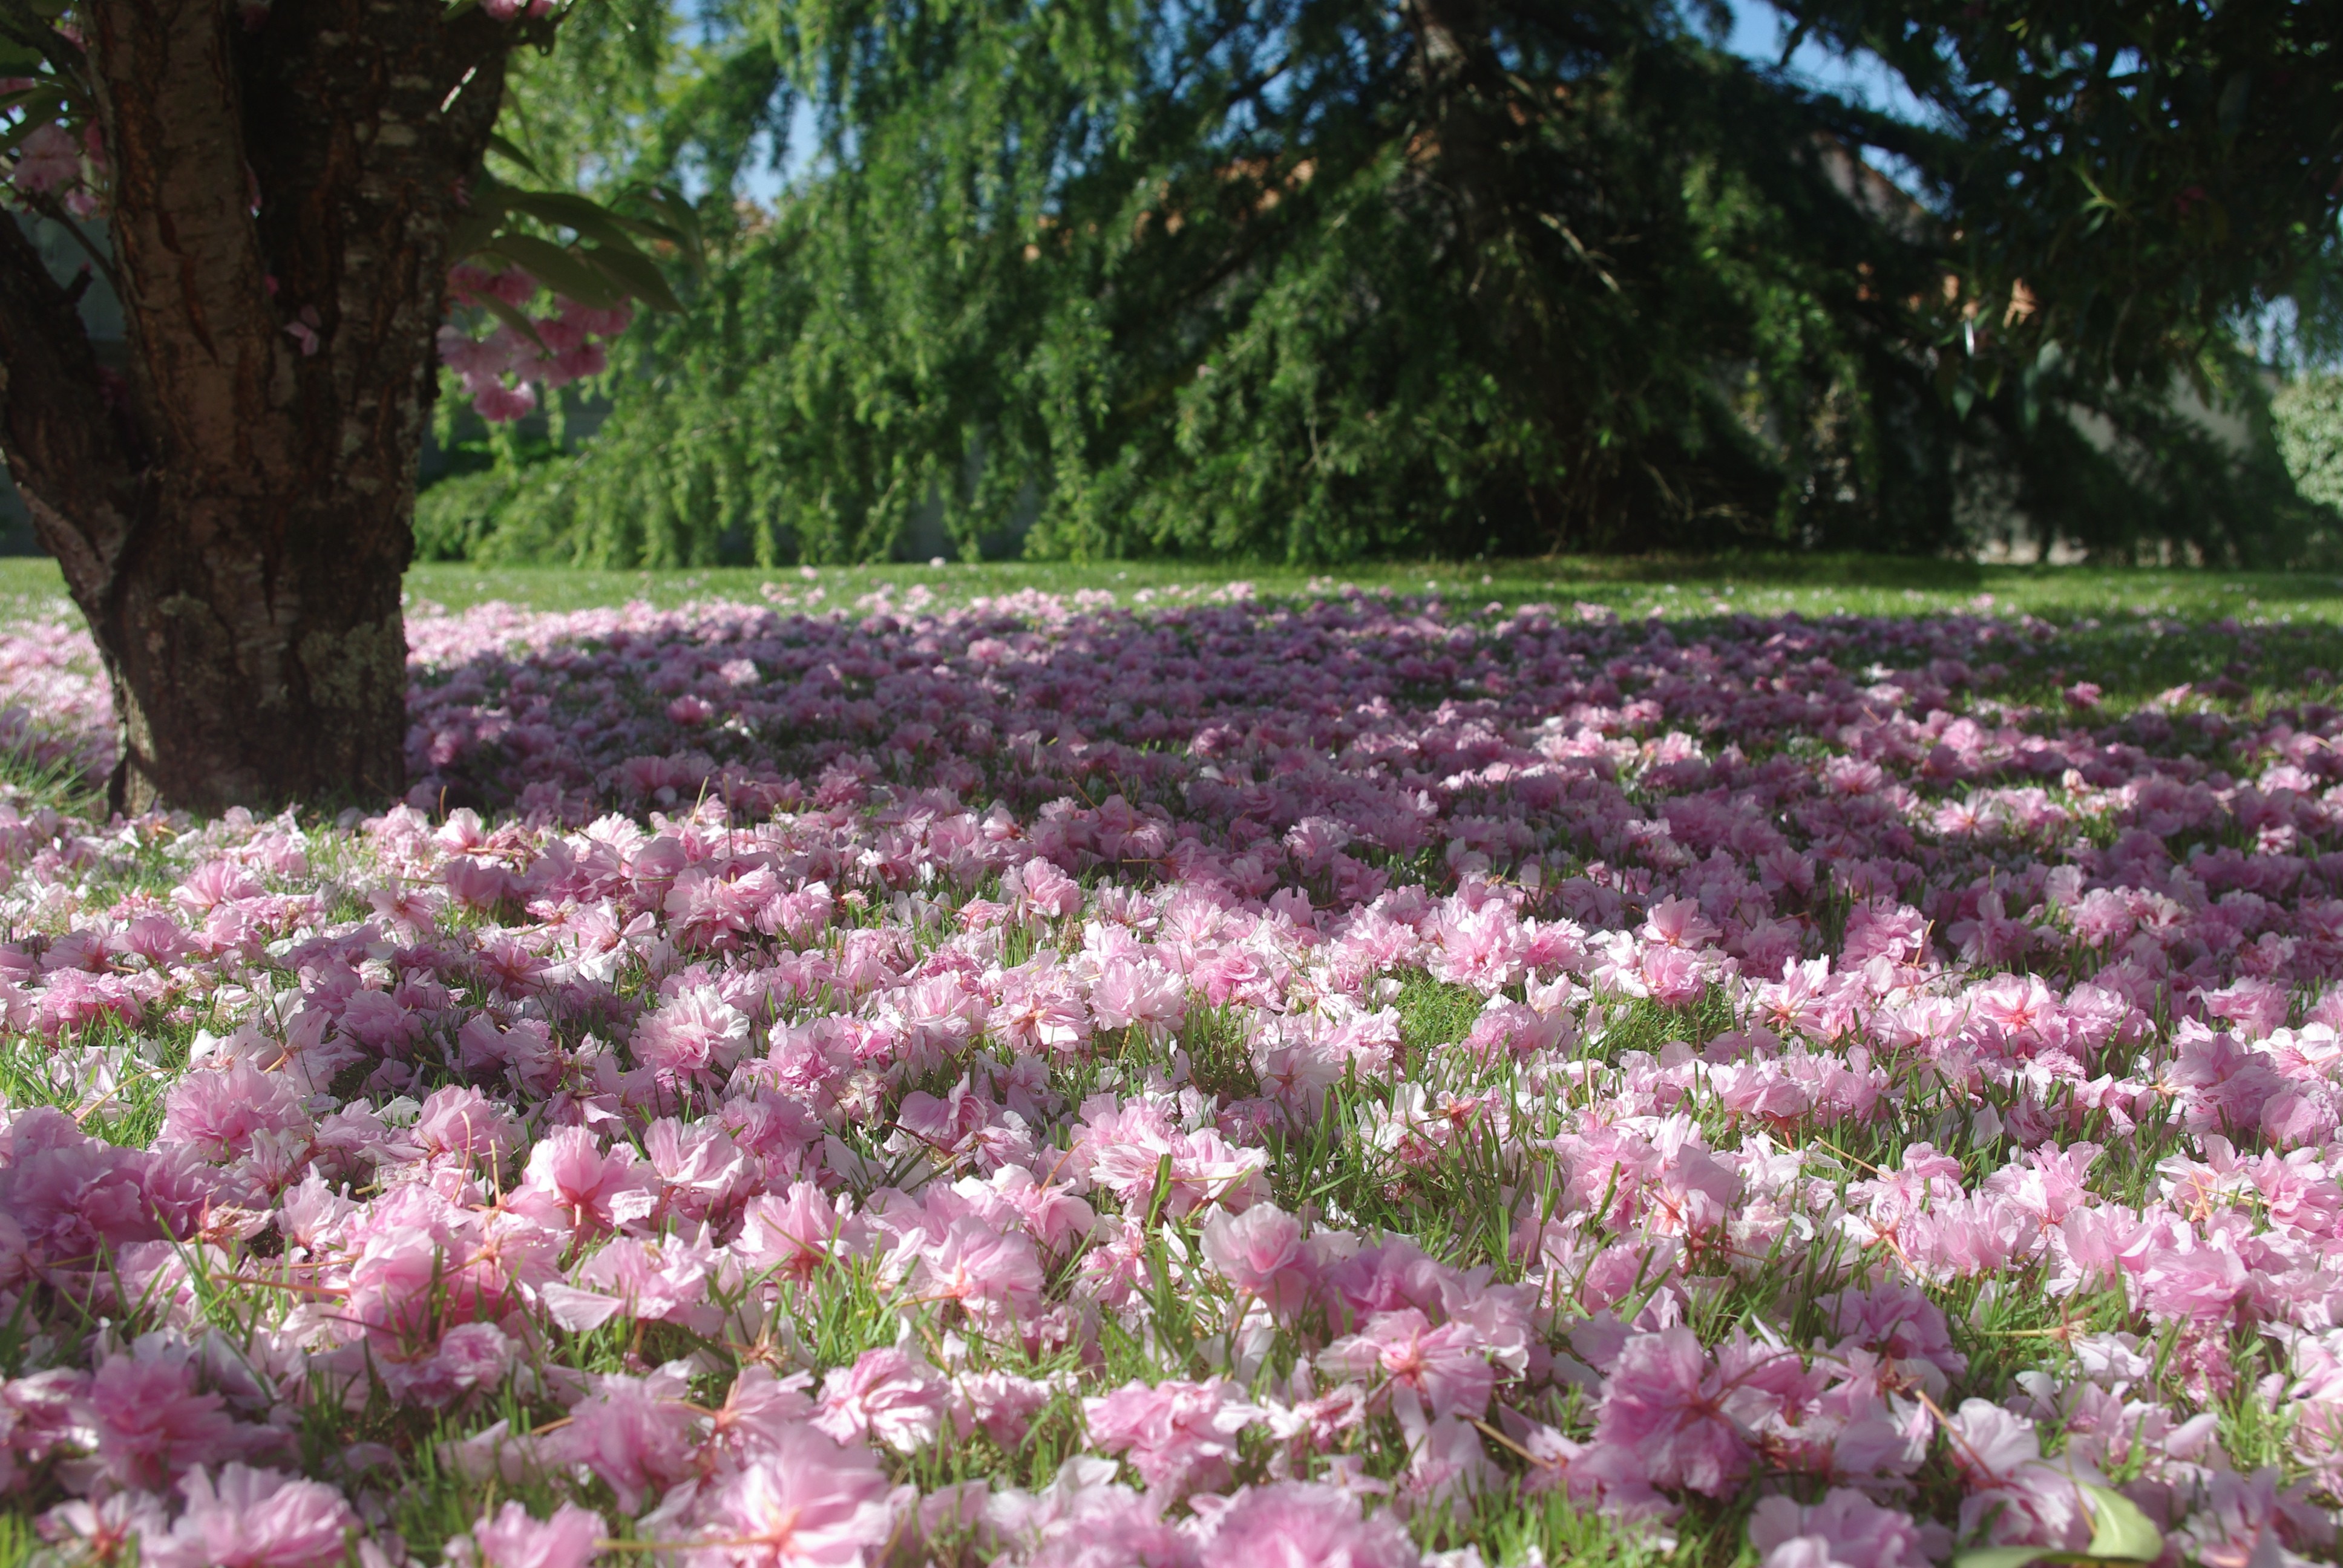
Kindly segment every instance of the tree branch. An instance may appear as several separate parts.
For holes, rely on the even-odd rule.
[[[111,256],[94,244],[81,227],[53,196],[20,191],[16,197],[35,213],[65,230],[93,265],[98,276],[102,276],[119,297],[120,282]]]
[[[26,500],[39,539],[58,559],[76,599],[88,608],[104,601],[134,525],[140,481],[119,408],[108,405],[103,374],[70,294],[55,281],[14,217],[0,213],[0,439],[12,475]]]

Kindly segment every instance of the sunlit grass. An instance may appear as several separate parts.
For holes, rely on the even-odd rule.
[[[458,609],[495,599],[538,610],[568,610],[642,601],[665,608],[705,598],[755,602],[769,584],[800,597],[818,586],[829,604],[851,609],[857,598],[890,587],[900,599],[921,587],[945,606],[1031,589],[1061,594],[1103,589],[1127,605],[1143,590],[1209,591],[1243,581],[1262,598],[1312,595],[1342,589],[1439,595],[1454,608],[1537,601],[1600,603],[1626,615],[1698,618],[1725,614],[1883,615],[2024,612],[2062,620],[2105,615],[2155,614],[2184,620],[2343,623],[2343,578],[2310,574],[2173,568],[1984,565],[1953,560],[1866,556],[1553,558],[1524,560],[1366,563],[1326,569],[1169,561],[895,564],[817,568],[710,568],[652,572],[418,563],[406,574],[408,599]],[[63,580],[54,562],[41,558],[0,558],[0,612],[63,597]]]

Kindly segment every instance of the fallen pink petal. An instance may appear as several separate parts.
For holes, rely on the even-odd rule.
[[[2288,1564],[2332,1556],[2343,1445],[2343,712],[2310,695],[2235,700],[2072,678],[2076,628],[2021,612],[1624,620],[1599,605],[1453,607],[1381,593],[1017,596],[844,609],[777,585],[759,602],[538,613],[503,604],[410,616],[409,789],[387,810],[96,819],[10,787],[1,806],[0,1487],[69,1558],[209,1565],[941,1563],[1502,1566],[1493,1541],[1592,1539],[1785,1568],[1919,1568],[1976,1545],[2084,1549],[2116,1497],[2188,1561]],[[31,764],[102,777],[112,728],[86,639],[38,618],[0,635],[0,739]],[[2234,634],[2282,660],[2286,628]]]

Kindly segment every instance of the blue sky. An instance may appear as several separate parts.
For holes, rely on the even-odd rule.
[[[1917,121],[1927,113],[1894,73],[1875,59],[1843,60],[1810,42],[1802,44],[1787,65],[1792,76],[1812,86],[1827,90],[1873,109]],[[1790,27],[1785,15],[1765,0],[1728,0],[1735,22],[1725,45],[1735,54],[1770,66],[1777,64]],[[743,172],[744,195],[761,205],[771,206],[787,180],[800,171],[815,140],[811,113],[800,105],[791,130],[791,156],[786,172],[754,165]]]
[[[1914,121],[1927,118],[1927,110],[1907,89],[1898,75],[1874,57],[1843,61],[1810,41],[1803,44],[1788,64],[1792,76],[1873,109]],[[1734,15],[1734,27],[1725,45],[1734,52],[1770,66],[1777,63],[1790,26],[1783,14],[1764,0],[1729,0]]]

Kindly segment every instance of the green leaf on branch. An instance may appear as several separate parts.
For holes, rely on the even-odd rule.
[[[627,296],[658,310],[679,314],[683,308],[656,263],[643,253],[631,247],[627,249],[597,249],[587,251],[587,258],[623,290]]]
[[[2044,1547],[2009,1546],[1979,1549],[1957,1554],[1953,1568],[2029,1568],[2032,1564],[2046,1563],[2067,1563],[2080,1560],[2076,1553],[2058,1552]]]
[[[639,245],[636,235],[674,242],[697,257],[689,237],[665,224],[629,217],[575,193],[525,190],[484,175],[468,209],[451,232],[449,254],[456,260],[477,258],[488,265],[517,265],[556,291],[593,308],[608,308],[631,298],[660,311],[679,312],[683,307],[654,259]],[[505,220],[517,214],[548,226],[571,229],[584,243],[563,246],[538,236],[506,229]]]
[[[506,198],[508,207],[550,225],[572,228],[579,236],[613,248],[639,251],[630,231],[638,226],[588,198],[566,192],[509,192]]]
[[[52,124],[57,116],[28,116],[0,134],[0,153],[13,151],[25,140],[45,125]]]
[[[493,316],[523,337],[540,350],[548,354],[552,352],[539,334],[534,322],[523,311],[501,299],[491,296],[483,296],[478,302]]]
[[[620,297],[606,274],[592,266],[578,254],[531,235],[500,234],[482,254],[501,258],[525,269],[548,286],[592,308],[608,308],[617,304]]]
[[[447,254],[450,262],[467,261],[494,243],[507,216],[506,199],[511,189],[490,176],[484,176],[469,194],[469,202],[449,229]]]
[[[488,142],[488,147],[539,179],[546,177],[541,170],[522,148],[500,134],[491,133]]]
[[[70,118],[70,103],[65,94],[50,83],[40,84],[0,96],[0,112],[16,112],[24,117],[14,129],[28,132],[43,125]]]
[[[659,216],[658,223],[642,226],[655,236],[676,244],[696,276],[706,271],[704,236],[697,207],[679,191],[664,186],[649,187],[635,193],[635,197]]]

